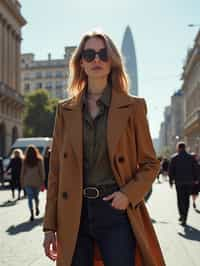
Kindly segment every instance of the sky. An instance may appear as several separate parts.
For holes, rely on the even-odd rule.
[[[47,59],[48,52],[52,54],[52,58],[63,58],[65,46],[71,46],[78,45],[81,37],[86,32],[95,28],[100,28],[110,36],[121,51],[123,36],[126,26],[129,25],[132,31],[135,44],[138,70],[138,80],[139,96],[145,98],[148,108],[148,118],[152,137],[155,138],[159,136],[160,125],[164,118],[163,115],[165,107],[170,104],[171,97],[175,91],[181,88],[182,82],[181,77],[184,63],[187,54],[187,50],[193,46],[195,37],[198,31],[199,27],[188,27],[188,24],[200,24],[200,0],[154,0],[150,1],[146,0],[103,0],[99,1],[91,0],[30,0],[19,0],[22,6],[21,13],[27,21],[27,25],[22,30],[23,41],[22,42],[22,53],[34,53],[36,60],[43,59]]]

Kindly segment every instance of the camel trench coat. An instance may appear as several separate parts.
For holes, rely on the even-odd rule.
[[[136,255],[135,258],[137,266],[161,266],[165,265],[159,245],[150,219],[143,201],[145,195],[150,188],[159,168],[159,163],[156,159],[149,131],[148,122],[146,118],[146,105],[144,99],[127,95],[124,93],[119,93],[113,89],[111,103],[108,116],[107,137],[109,156],[113,172],[117,182],[123,192],[127,195],[130,202],[127,212],[132,229],[137,241]],[[58,106],[53,137],[52,151],[50,161],[50,169],[46,208],[44,222],[43,230],[53,230],[57,232],[58,248],[58,253],[57,266],[71,266],[72,258],[76,243],[79,228],[82,203],[83,171],[83,137],[82,104],[81,105],[82,92],[77,96],[67,100],[61,101]],[[94,258],[94,266],[104,266],[97,247]]]

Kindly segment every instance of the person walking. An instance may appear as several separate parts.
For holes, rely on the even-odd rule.
[[[10,169],[11,171],[11,182],[10,182],[12,194],[12,197],[14,200],[15,196],[15,189],[19,190],[18,191],[18,200],[20,199],[21,187],[20,180],[20,176],[22,164],[23,158],[24,158],[23,153],[21,149],[14,149],[12,153],[10,162],[7,167],[6,169],[7,173]]]
[[[128,81],[120,55],[115,45],[109,36],[101,32],[96,31],[84,35],[78,47],[71,58],[70,67],[71,83],[69,89],[73,96],[69,99],[60,102],[57,109],[50,162],[46,208],[43,228],[44,232],[44,249],[46,256],[53,260],[57,260],[57,266],[139,266],[160,266],[165,265],[156,235],[144,203],[144,197],[150,189],[159,169],[159,164],[154,151],[146,117],[147,109],[145,99],[128,95]]]
[[[34,219],[33,202],[32,202],[34,198],[35,203],[35,215],[38,216],[40,212],[39,207],[39,194],[41,186],[44,185],[44,169],[42,156],[40,154],[38,149],[33,145],[29,145],[26,150],[25,153],[25,157],[22,165],[21,176],[20,175],[21,181],[21,186],[26,189],[25,190],[27,195],[28,202],[28,206],[30,211],[30,221],[33,221]]]
[[[164,181],[167,181],[169,164],[169,160],[167,158],[163,158],[161,162],[161,173]]]
[[[162,161],[162,156],[160,156],[156,158],[159,160],[160,168],[159,166],[159,171],[158,171],[156,179],[157,179],[157,183],[161,184],[159,183],[161,183],[160,178],[162,171],[161,165]]]
[[[44,161],[45,177],[45,181],[44,183],[45,185],[46,190],[48,186],[48,178],[49,170],[49,166],[50,152],[51,152],[50,147],[47,147],[45,151],[44,157]]]
[[[189,200],[192,188],[192,185],[198,180],[197,163],[192,155],[186,152],[186,146],[184,142],[179,142],[177,145],[177,153],[172,156],[170,161],[169,168],[169,182],[171,187],[172,187],[174,182],[175,184],[177,196],[177,202],[179,214],[180,215],[179,220],[181,223],[181,225],[185,226],[187,221],[188,214],[189,208]]]
[[[197,180],[193,183],[192,188],[191,194],[192,198],[193,207],[196,211],[196,200],[198,197],[200,190],[200,167],[198,155],[194,153],[192,153],[192,155],[196,161],[197,163],[198,176],[198,180]]]
[[[0,157],[0,176],[1,186],[4,187],[4,172],[3,163],[3,159],[4,158]]]

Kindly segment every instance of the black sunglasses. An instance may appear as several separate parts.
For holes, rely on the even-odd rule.
[[[96,55],[98,55],[99,59],[105,62],[109,61],[108,60],[108,58],[107,49],[105,48],[101,49],[98,52],[93,49],[86,49],[82,51],[82,57],[85,61],[90,62],[91,62],[95,59]]]

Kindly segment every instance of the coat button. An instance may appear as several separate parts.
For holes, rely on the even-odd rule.
[[[68,198],[68,193],[67,192],[63,192],[62,195],[63,198],[66,199]]]
[[[121,163],[123,163],[125,159],[124,158],[123,156],[119,156],[118,158],[118,162]]]
[[[65,151],[64,156],[64,158],[67,158],[68,155]]]

